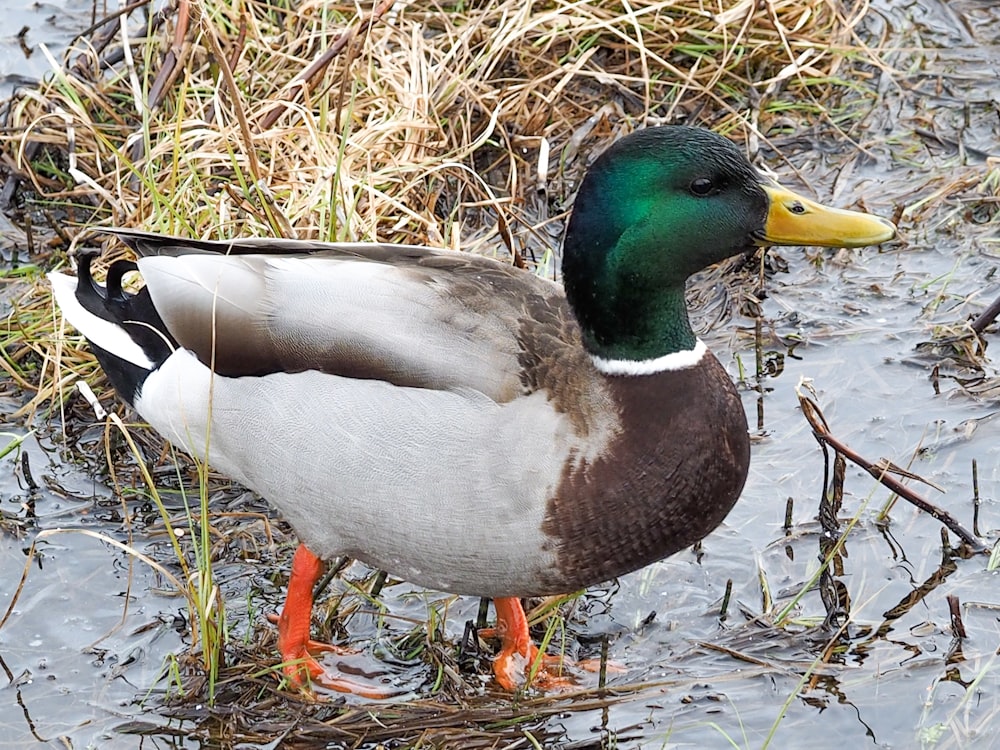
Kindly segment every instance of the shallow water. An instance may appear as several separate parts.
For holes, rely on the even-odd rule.
[[[106,3],[93,0],[58,0],[54,2],[30,2],[26,0],[4,0],[0,16],[3,20],[3,28],[0,34],[0,99],[6,98],[17,86],[30,86],[52,70],[40,45],[44,45],[56,60],[60,59],[69,42],[94,22],[93,9],[97,8],[99,17],[103,17],[109,7]]]
[[[989,208],[955,201],[903,216],[901,241],[881,250],[832,251],[780,249],[789,270],[768,280],[763,308],[768,353],[784,355],[782,371],[763,380],[764,395],[745,386],[743,398],[755,435],[751,473],[742,499],[725,523],[702,546],[623,578],[615,592],[590,591],[569,624],[591,652],[600,634],[611,634],[610,658],[625,670],[612,676],[614,686],[661,680],[601,710],[566,711],[538,725],[564,742],[605,741],[618,747],[763,747],[772,734],[770,747],[1000,747],[994,736],[1000,697],[995,651],[1000,641],[1000,603],[984,555],[942,564],[940,524],[899,500],[885,529],[875,519],[890,493],[853,465],[848,465],[843,519],[860,518],[846,542],[843,580],[852,601],[847,637],[826,664],[817,663],[830,634],[794,626],[782,631],[747,622],[763,610],[761,576],[780,609],[818,568],[817,504],[822,488],[823,456],[798,407],[796,385],[809,378],[834,435],[870,461],[885,457],[941,486],[944,494],[912,482],[921,493],[972,527],[972,460],[978,461],[982,532],[992,540],[1000,523],[1000,404],[972,398],[944,376],[937,394],[930,372],[935,359],[917,356],[916,344],[930,339],[936,326],[961,322],[1000,295],[1000,283],[989,280],[997,265],[996,224],[981,223]],[[144,698],[170,655],[185,648],[176,626],[183,609],[158,574],[82,529],[125,542],[118,500],[53,450],[62,440],[57,434],[26,446],[40,489],[32,495],[10,456],[0,466],[1,506],[7,515],[24,517],[22,504],[33,499],[38,529],[69,529],[40,541],[42,562],[33,565],[13,617],[0,632],[0,663],[11,683],[0,711],[0,747],[64,738],[75,747],[138,747],[141,739],[116,730],[134,719],[177,727]],[[886,136],[865,163],[818,150],[805,140],[781,148],[821,199],[847,203],[860,194],[869,210],[889,216],[955,179],[986,177],[986,155],[1000,156],[1000,132],[995,107],[1000,11],[991,4],[968,2],[892,5],[885,0],[878,7],[901,50],[889,58],[909,74],[883,80],[883,97],[865,126]],[[704,336],[735,378],[742,366],[753,371],[752,320],[738,318]],[[264,588],[270,598],[277,594],[248,562],[225,573],[227,600],[246,628],[248,591]],[[31,540],[0,533],[0,607],[9,601]],[[393,616],[426,619],[428,603],[442,599],[402,584],[387,587],[380,598]],[[444,633],[456,642],[478,606],[472,599],[452,604]],[[958,596],[968,637],[955,655],[947,599]],[[802,597],[795,614],[805,622],[821,622],[825,610],[815,589]],[[347,628],[356,643],[379,634],[373,619],[356,615]],[[145,740],[144,748],[196,746],[165,732]],[[400,680],[426,679],[424,667],[399,667]],[[718,611],[729,578],[734,594],[724,623]],[[794,499],[791,531],[782,529],[787,498]],[[941,139],[910,137],[911,128],[937,132]],[[140,551],[157,544],[136,533]]]
[[[36,539],[36,554],[18,603],[0,634],[0,665],[10,682],[4,707],[0,711],[0,747],[21,747],[29,740],[60,742],[63,737],[77,747],[109,747],[114,739],[113,727],[142,708],[135,703],[158,678],[165,655],[184,647],[175,627],[179,599],[158,594],[164,583],[144,564],[130,564],[130,558],[105,540],[129,543],[122,529],[121,506],[109,491],[63,461],[53,450],[29,438],[24,449],[30,458],[30,473],[40,487],[33,492],[11,460],[5,460],[0,485],[3,514],[24,518],[24,504],[32,504],[36,518],[30,535],[21,537],[6,523],[0,538],[0,565],[2,569],[2,607],[6,609],[24,566],[32,539]],[[139,549],[149,548],[148,542],[138,540]],[[119,746],[135,746],[131,739]]]

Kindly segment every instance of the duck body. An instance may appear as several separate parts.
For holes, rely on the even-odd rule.
[[[563,286],[487,258],[428,248],[374,244],[340,244],[258,239],[211,242],[112,229],[139,257],[111,265],[104,286],[92,280],[89,256],[82,257],[77,278],[50,273],[54,294],[66,318],[86,336],[119,394],[168,440],[268,498],[301,536],[278,633],[288,676],[299,680],[298,659],[313,679],[323,672],[307,653],[312,584],[320,574],[319,558],[346,554],[427,587],[495,598],[503,649],[493,668],[504,688],[518,685],[515,673],[536,655],[517,596],[570,592],[637,569],[697,542],[723,521],[741,493],[750,462],[747,424],[738,393],[723,368],[691,331],[684,295],[686,277],[707,265],[770,243],[858,247],[892,238],[893,224],[866,214],[827,208],[764,181],[731,142],[706,130],[670,126],[637,131],[611,146],[593,163],[577,195],[563,250]],[[122,277],[137,269],[146,285],[135,294],[122,290]]]
[[[149,339],[144,366],[122,368],[121,357],[96,349],[106,372],[119,373],[114,386],[168,440],[274,502],[308,547],[322,558],[346,554],[424,586],[457,593],[494,597],[566,593],[630,572],[696,542],[722,521],[741,492],[750,456],[746,420],[736,390],[719,362],[701,346],[697,362],[682,353],[677,367],[646,376],[602,374],[581,343],[580,330],[559,285],[487,258],[409,246],[289,244],[293,254],[260,254],[259,242],[211,243],[116,231],[140,256],[137,266],[147,286],[135,296],[89,283],[89,271],[73,297],[86,316],[88,306],[121,321],[126,328],[158,329],[165,336]]]

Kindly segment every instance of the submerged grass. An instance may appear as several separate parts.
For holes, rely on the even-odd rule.
[[[27,227],[58,226],[57,240],[7,276],[37,282],[40,269],[67,265],[67,252],[92,238],[82,229],[97,225],[137,226],[173,234],[219,238],[255,235],[439,245],[502,256],[550,275],[567,206],[591,154],[635,126],[667,122],[703,123],[747,143],[750,152],[791,130],[851,133],[875,95],[865,83],[881,63],[862,39],[868,3],[823,0],[590,2],[378,3],[361,11],[354,3],[182,1],[173,9],[98,25],[91,37],[79,40],[38,89],[20,92],[8,105],[0,144],[7,178],[0,203]],[[442,644],[438,607],[429,605],[425,640],[407,631],[394,644],[405,659],[423,658],[431,667],[421,699],[383,711],[315,709],[304,723],[301,703],[290,709],[273,676],[272,644],[249,638],[228,640],[216,577],[208,495],[214,485],[201,464],[180,473],[160,441],[117,421],[131,454],[129,468],[142,474],[183,572],[199,664],[179,659],[170,664],[170,682],[198,701],[216,696],[243,710],[225,715],[185,702],[175,707],[176,716],[193,720],[206,740],[227,720],[226,735],[273,737],[277,725],[306,742],[405,740],[425,746],[488,747],[510,741],[545,745],[545,719],[561,712],[598,710],[619,700],[602,689],[582,690],[554,701],[522,695],[510,709],[474,698],[478,687],[462,676],[450,644]],[[39,416],[58,416],[65,426],[83,420],[71,385],[97,379],[94,362],[80,339],[65,332],[43,285],[17,299],[2,337],[1,365],[24,400],[13,418],[31,423]],[[198,503],[184,510],[187,526],[200,532],[198,540],[178,539],[156,489],[163,467],[199,487]],[[565,600],[544,603],[529,615],[547,641],[565,644]],[[339,621],[368,608],[386,614],[367,595],[367,580],[331,603]],[[106,450],[112,474],[124,451]],[[656,687],[648,683],[615,688],[640,691]],[[797,599],[778,616],[784,622]]]

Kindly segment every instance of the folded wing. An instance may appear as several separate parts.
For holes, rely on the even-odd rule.
[[[399,385],[438,389],[473,388],[502,403],[538,387],[537,362],[526,359],[526,338],[545,337],[559,349],[580,353],[579,334],[559,285],[481,256],[407,246],[321,243],[289,245],[287,254],[279,241],[267,240],[267,255],[255,241],[195,243],[139,233],[119,233],[140,256],[139,267],[155,308],[174,339],[221,375],[236,376],[313,370],[356,378],[381,380]]]

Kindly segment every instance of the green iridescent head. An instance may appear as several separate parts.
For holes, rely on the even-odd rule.
[[[564,248],[563,276],[567,297],[581,325],[586,347],[603,358],[643,360],[694,347],[695,341],[684,302],[684,283],[692,273],[722,260],[764,245],[781,244],[853,247],[879,243],[894,237],[895,227],[886,220],[866,214],[827,208],[772,184],[766,183],[732,141],[707,130],[682,126],[664,126],[637,131],[613,144],[595,161],[580,187],[568,226]]]

